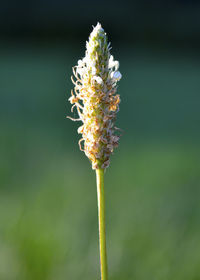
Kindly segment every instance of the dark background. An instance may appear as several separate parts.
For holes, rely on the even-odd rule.
[[[119,147],[115,152],[105,178],[106,195],[108,259],[110,280],[136,279],[141,280],[196,280],[200,279],[200,188],[200,130],[200,1],[194,1],[51,1],[1,1],[0,6],[0,205],[0,280],[29,280],[100,279],[99,268],[97,212],[95,177],[88,160],[83,153],[79,151],[77,129],[79,125],[68,120],[66,116],[71,114],[68,100],[72,86],[70,78],[72,73],[71,69],[84,54],[86,41],[94,25],[99,21],[107,33],[112,45],[112,53],[119,62],[122,75],[118,91],[121,96],[121,103],[117,123],[124,131]]]

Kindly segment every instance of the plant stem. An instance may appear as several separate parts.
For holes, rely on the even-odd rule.
[[[104,186],[104,169],[96,169],[97,190],[98,208],[99,231],[99,243],[100,255],[101,275],[101,280],[108,280],[107,265],[106,243],[105,221],[105,205]]]

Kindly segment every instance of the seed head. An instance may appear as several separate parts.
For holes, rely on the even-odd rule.
[[[116,114],[119,110],[120,96],[116,94],[117,82],[121,79],[122,75],[118,70],[119,66],[119,62],[114,60],[113,56],[110,53],[110,43],[108,43],[106,34],[100,24],[98,23],[89,36],[89,40],[86,44],[85,58],[78,60],[78,65],[72,68],[76,80],[75,82],[72,76],[72,81],[75,86],[71,96],[69,99],[70,103],[73,104],[72,109],[76,107],[79,117],[78,119],[69,118],[75,121],[81,120],[83,124],[78,129],[78,133],[82,134],[82,137],[79,142],[80,149],[85,152],[86,156],[91,160],[93,169],[101,168],[105,169],[109,166],[110,156],[113,152],[114,148],[118,146],[119,139],[119,135],[116,135],[117,128],[114,125]],[[81,144],[82,140],[84,142],[83,147]]]

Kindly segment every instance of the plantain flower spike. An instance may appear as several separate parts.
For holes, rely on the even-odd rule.
[[[74,121],[82,121],[83,124],[78,128],[78,133],[82,134],[82,137],[79,141],[80,148],[92,162],[92,168],[97,169],[101,168],[104,169],[108,167],[110,162],[110,156],[113,152],[113,149],[118,146],[119,136],[116,132],[121,129],[114,126],[116,114],[119,110],[120,96],[116,94],[117,86],[117,82],[121,79],[122,75],[118,70],[119,64],[110,53],[110,43],[108,43],[106,34],[100,23],[97,23],[90,35],[89,40],[86,44],[86,49],[85,56],[82,60],[78,60],[78,65],[72,68],[76,80],[75,82],[72,76],[72,82],[75,84],[74,91],[70,91],[72,95],[69,99],[70,103],[73,104],[72,109],[76,107],[79,116],[78,120],[68,117]],[[80,143],[84,141],[83,147]]]

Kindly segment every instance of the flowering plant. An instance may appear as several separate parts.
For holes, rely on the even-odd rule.
[[[114,148],[118,146],[119,136],[115,132],[120,129],[114,126],[116,114],[119,110],[120,96],[116,94],[117,86],[117,82],[122,78],[121,74],[118,70],[119,66],[119,62],[114,59],[110,52],[110,43],[108,43],[106,34],[100,24],[98,23],[91,33],[88,42],[86,42],[86,50],[85,57],[78,61],[78,65],[72,68],[76,81],[72,76],[72,81],[75,85],[74,90],[71,91],[70,103],[73,104],[71,111],[76,107],[79,117],[78,119],[69,118],[75,121],[82,121],[83,124],[78,128],[78,133],[82,134],[82,137],[79,141],[80,148],[90,160],[92,164],[92,168],[96,170],[98,203],[99,229],[100,259],[101,265],[101,280],[107,280],[107,265],[106,248],[105,225],[105,209],[104,186],[104,170],[109,166],[111,153],[113,152]],[[82,148],[81,141],[85,141]]]

